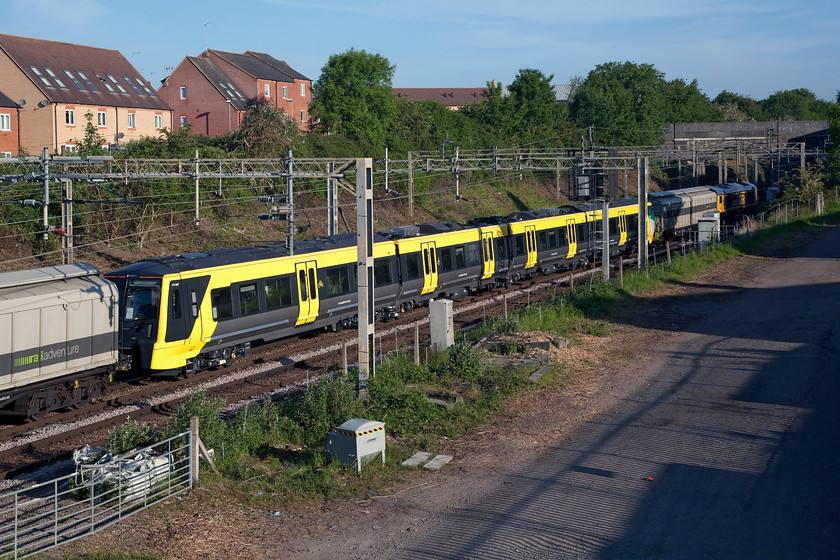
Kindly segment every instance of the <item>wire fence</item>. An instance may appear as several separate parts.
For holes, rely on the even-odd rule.
[[[192,431],[188,431],[132,453],[114,457],[109,460],[80,465],[75,473],[0,495],[0,557],[12,559],[26,558],[99,531],[160,502],[187,491],[192,487],[194,472],[193,467],[197,462]]]

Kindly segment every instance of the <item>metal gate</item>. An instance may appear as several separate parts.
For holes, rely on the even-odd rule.
[[[133,453],[115,457],[106,463],[82,465],[76,473],[0,495],[0,556],[17,559],[33,555],[96,532],[164,500],[191,489],[193,479],[193,466],[197,464],[196,446],[192,445],[194,438],[188,431]]]

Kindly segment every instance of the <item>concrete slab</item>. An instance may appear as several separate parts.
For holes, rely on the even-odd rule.
[[[551,366],[544,366],[539,369],[531,375],[528,379],[532,382],[537,383],[545,373],[549,370]]]
[[[437,470],[452,460],[453,457],[448,455],[437,455],[436,457],[422,467],[429,470]]]
[[[428,452],[417,452],[408,459],[400,463],[404,466],[409,467],[416,467],[430,458],[432,454]]]

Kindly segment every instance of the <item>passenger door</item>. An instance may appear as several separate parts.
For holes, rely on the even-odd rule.
[[[316,261],[299,262],[295,264],[297,284],[298,284],[299,315],[295,326],[313,322],[317,318],[319,311],[318,284],[317,277],[317,266]]]
[[[421,243],[422,262],[424,277],[424,285],[421,294],[427,294],[432,292],[437,288],[438,282],[438,277],[436,255],[436,243],[432,241]]]
[[[626,211],[620,210],[618,214],[619,242],[618,241],[619,246],[623,246],[627,241],[627,232]]]
[[[572,218],[566,220],[566,236],[568,243],[569,248],[568,251],[567,258],[571,258],[575,256],[577,251],[577,245],[575,220]]]
[[[535,225],[525,225],[527,256],[527,260],[525,268],[528,269],[534,267],[537,262],[537,250],[536,235],[535,231],[536,229]]]
[[[481,232],[482,241],[481,246],[482,247],[483,269],[482,280],[492,277],[495,271],[495,257],[493,245],[494,241],[493,232]]]

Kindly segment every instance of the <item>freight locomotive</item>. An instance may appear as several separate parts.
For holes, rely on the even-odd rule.
[[[356,234],[345,234],[296,242],[293,256],[281,243],[147,259],[103,275],[91,265],[79,264],[0,274],[0,410],[1,414],[35,418],[57,409],[84,404],[105,390],[109,374],[121,370],[144,374],[174,373],[188,376],[204,369],[230,365],[237,357],[250,354],[251,345],[319,329],[336,330],[357,325]],[[585,203],[472,220],[465,224],[442,222],[398,227],[374,234],[374,319],[390,320],[435,298],[455,298],[508,285],[527,277],[585,266],[590,259],[599,259],[603,243],[597,239],[603,222],[601,205]],[[649,206],[651,240],[655,223],[659,235],[669,235],[696,219],[710,204],[723,215],[740,215],[755,205],[755,187],[748,182],[655,194]],[[610,202],[608,220],[609,250],[612,256],[636,251],[639,213],[637,199],[628,198]]]

